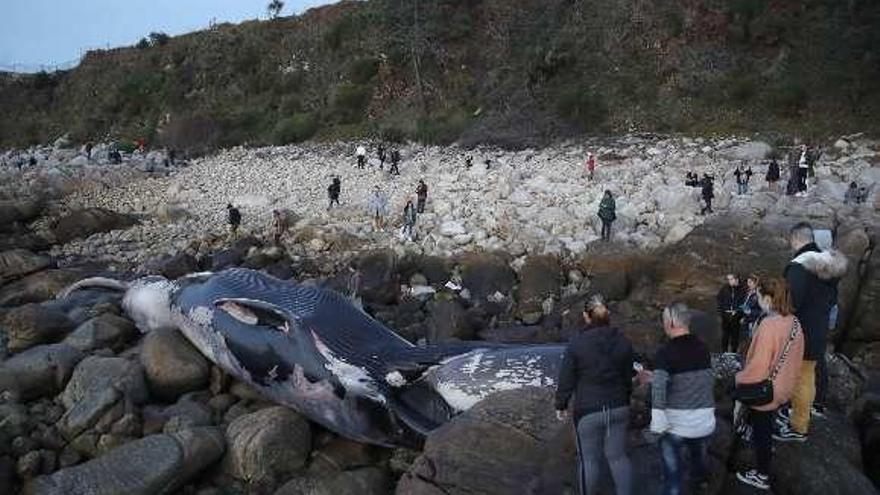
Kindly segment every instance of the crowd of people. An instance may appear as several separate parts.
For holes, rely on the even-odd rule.
[[[691,331],[692,311],[682,303],[671,303],[663,309],[660,318],[667,341],[652,359],[653,370],[646,370],[637,360],[630,341],[612,325],[611,310],[599,294],[586,301],[583,312],[584,329],[568,343],[559,374],[554,404],[559,420],[570,416],[575,424],[579,460],[578,479],[581,495],[597,494],[603,457],[609,466],[617,495],[633,494],[632,468],[626,446],[631,391],[636,384],[650,386],[651,414],[650,431],[658,436],[657,442],[663,469],[663,494],[683,494],[686,481],[699,492],[705,490],[709,479],[708,446],[716,427],[715,377],[709,347]],[[834,324],[838,282],[848,268],[845,256],[830,247],[817,245],[812,226],[800,222],[788,232],[793,256],[778,276],[766,277],[750,274],[741,288],[739,276],[729,273],[717,298],[723,333],[722,350],[743,363],[729,392],[736,405],[736,431],[743,440],[750,442],[755,453],[756,467],[735,473],[740,482],[762,490],[770,490],[774,442],[808,442],[811,417],[824,415],[824,410],[813,402],[822,402],[828,379],[825,360],[829,328]]]

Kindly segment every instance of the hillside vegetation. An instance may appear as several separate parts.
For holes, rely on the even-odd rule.
[[[880,3],[869,0],[369,0],[314,9],[301,16],[229,25],[122,49],[90,52],[76,69],[52,74],[0,75],[0,147],[17,146],[46,141],[69,132],[74,139],[135,138],[197,152],[239,144],[282,144],[304,140],[377,136],[433,142],[491,143],[509,147],[529,146],[575,135],[649,131],[707,134],[718,132],[770,132],[808,137],[859,131],[877,132],[880,124]]]

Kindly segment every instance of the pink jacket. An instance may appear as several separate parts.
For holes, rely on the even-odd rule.
[[[795,320],[795,316],[770,316],[761,321],[753,337],[747,354],[745,368],[736,375],[736,383],[757,383],[767,379],[778,360],[789,337],[790,331]],[[802,331],[798,331],[788,353],[785,361],[774,381],[774,394],[773,401],[766,405],[753,408],[762,411],[773,411],[790,400],[799,376],[804,352],[804,337]]]

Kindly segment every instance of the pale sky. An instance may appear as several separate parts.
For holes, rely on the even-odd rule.
[[[75,62],[87,49],[133,45],[141,38],[154,31],[175,35],[206,28],[212,20],[235,23],[256,18],[266,19],[269,0],[0,0],[0,70],[36,71],[46,66]],[[310,7],[334,2],[336,0],[286,0],[281,15],[286,16],[302,13]]]

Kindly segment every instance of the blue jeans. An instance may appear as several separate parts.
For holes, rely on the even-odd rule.
[[[600,482],[601,463],[603,455],[609,466],[614,482],[616,495],[632,495],[632,466],[626,451],[627,428],[629,421],[629,406],[612,409],[608,409],[583,416],[576,425],[578,455],[580,463],[578,477],[580,495],[594,495],[598,493]]]
[[[669,433],[665,433],[660,438],[659,442],[664,474],[664,483],[662,493],[666,495],[678,495],[683,493],[682,487],[684,478],[684,466],[683,457],[685,449],[689,454],[691,459],[691,479],[695,484],[706,480],[708,471],[706,464],[710,437],[694,438],[685,438]]]

